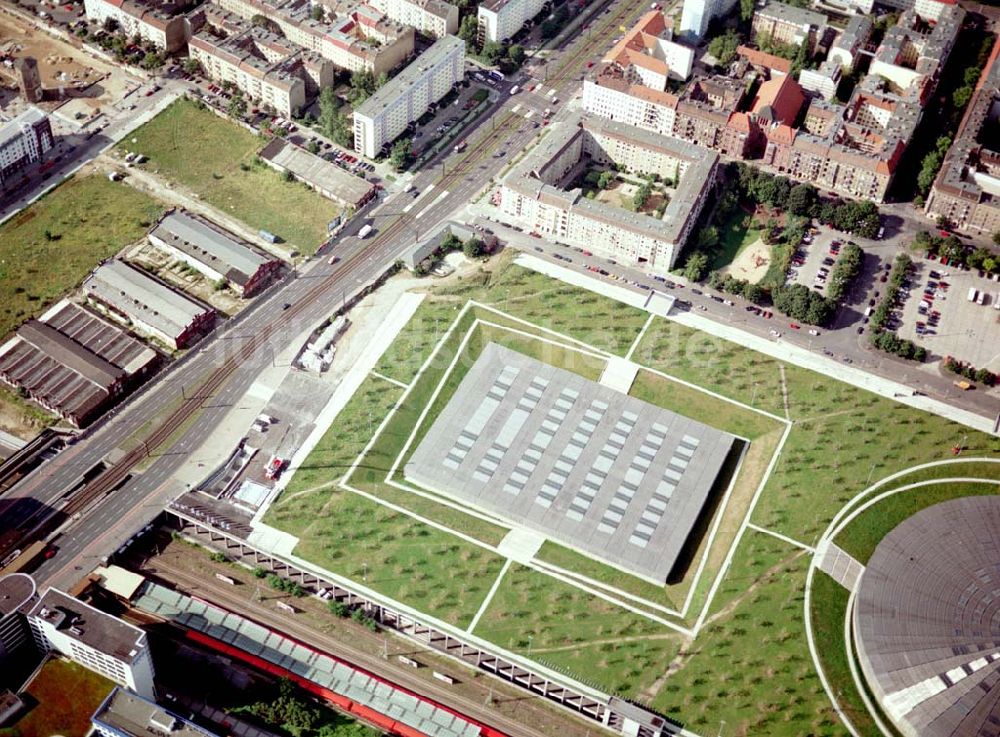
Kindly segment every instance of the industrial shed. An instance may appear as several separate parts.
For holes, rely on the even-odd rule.
[[[21,326],[15,335],[0,348],[0,379],[14,387],[25,391],[34,401],[76,426],[86,425],[129,389],[154,370],[160,359],[159,354],[122,330],[75,304],[64,300],[48,310],[39,320],[30,320]]]
[[[261,150],[260,157],[271,166],[280,171],[287,171],[327,198],[344,207],[349,207],[358,210],[374,198],[376,191],[374,184],[351,174],[322,158],[283,139],[275,138]]]
[[[165,214],[149,234],[149,240],[155,245],[194,268],[213,281],[225,280],[228,286],[243,298],[251,296],[267,285],[280,271],[282,262],[275,257],[262,253],[233,234],[214,224],[183,211],[175,211]]]
[[[118,318],[175,349],[184,348],[210,329],[214,322],[215,311],[191,299],[141,271],[119,260],[111,260],[101,265],[84,281],[83,288],[89,300],[105,309]]]

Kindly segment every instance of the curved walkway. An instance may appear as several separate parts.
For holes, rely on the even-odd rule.
[[[994,463],[1000,469],[1000,458],[980,457],[971,457],[940,460],[918,465],[898,472],[884,478],[860,492],[844,505],[831,521],[817,543],[817,551],[832,542],[841,531],[865,510],[894,494],[926,486],[948,483],[997,483],[996,479],[959,476],[927,479],[889,489],[858,505],[859,501],[899,479],[928,468],[975,463]],[[817,649],[811,621],[811,598],[813,578],[819,562],[818,556],[814,555],[807,576],[804,600],[804,623],[809,651],[821,683],[842,723],[854,737],[862,737],[846,714],[825,674]],[[856,687],[871,717],[885,737],[891,737],[892,733],[879,717],[861,682],[861,678],[851,655],[849,618],[845,616],[844,633],[847,658]],[[847,611],[851,611],[855,593],[852,589]]]

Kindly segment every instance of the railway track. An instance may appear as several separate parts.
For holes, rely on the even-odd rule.
[[[514,737],[548,737],[546,734],[506,715],[495,708],[486,711],[481,700],[475,700],[423,678],[415,678],[411,669],[397,665],[393,662],[345,643],[276,611],[270,611],[259,604],[248,604],[245,598],[235,594],[233,588],[199,576],[166,562],[161,557],[152,559],[153,566],[146,566],[149,573],[173,585],[183,592],[196,597],[205,598],[223,608],[240,613],[266,626],[323,649],[357,666],[375,673],[404,687],[425,695],[482,722],[488,723]],[[588,725],[580,725],[569,737],[580,737]],[[564,720],[554,716],[550,720],[550,725],[563,724]],[[540,706],[539,719],[549,717]],[[412,655],[412,650],[408,648],[405,654]],[[518,703],[524,695],[517,694]],[[484,690],[483,698],[490,692]]]

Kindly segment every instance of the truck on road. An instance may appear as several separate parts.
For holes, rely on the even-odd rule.
[[[968,301],[973,302],[977,300],[978,295],[978,291],[975,287],[970,287],[968,293],[968,298],[967,296]]]
[[[358,232],[358,237],[362,239],[367,238],[368,234],[369,236],[373,230],[373,226],[369,224],[365,224]]]

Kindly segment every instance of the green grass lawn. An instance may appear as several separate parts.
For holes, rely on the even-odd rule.
[[[104,176],[94,174],[83,178],[73,177],[46,195],[0,227],[0,339],[28,318],[38,315],[76,286],[103,260],[112,256],[125,246],[142,238],[164,209],[161,203],[126,185],[111,182]]]
[[[256,159],[256,152],[266,143],[261,138],[189,100],[178,100],[149,122],[137,129],[118,149],[139,152],[149,157],[146,168],[193,191],[201,199],[222,211],[241,220],[255,230],[264,229],[276,235],[303,253],[311,254],[326,237],[327,224],[341,209],[302,183],[285,181],[279,173]]]
[[[815,541],[836,512],[867,485],[887,475],[929,461],[952,458],[951,448],[965,437],[967,455],[1000,455],[1000,440],[811,371],[783,363],[730,342],[659,319],[650,326],[636,352],[636,360],[716,392],[784,416],[784,394],[788,394],[788,415],[794,424],[779,461],[754,513],[754,522],[810,544]]]
[[[846,735],[822,688],[808,652],[802,617],[805,578],[809,561],[804,552],[761,533],[748,531],[741,543],[732,567],[733,588],[722,601],[723,607],[713,606],[713,614],[696,640],[681,655],[673,673],[654,698],[652,705],[685,722],[686,727],[702,734],[715,734],[724,720],[725,734],[799,737],[803,735]]]
[[[531,569],[512,564],[474,632],[607,690],[644,700],[703,734],[715,733],[724,719],[726,735],[845,735],[819,681],[804,638],[803,601],[809,554],[786,541],[747,529],[713,599],[705,626],[693,643],[668,627]],[[791,421],[785,447],[753,513],[753,522],[807,543],[814,542],[836,512],[869,484],[895,471],[951,455],[951,447],[964,437],[968,455],[1000,455],[1000,441],[817,374],[661,319],[654,320],[633,357],[637,362]],[[333,481],[358,453],[376,427],[401,397],[402,389],[372,376],[363,386],[267,518],[275,525],[304,536],[298,553],[356,580],[367,575],[367,585],[448,621],[467,624],[495,579],[499,558],[350,493],[308,489]],[[409,383],[467,300],[474,299],[620,355],[626,353],[647,319],[645,314],[501,261],[495,268],[446,287],[435,287],[399,340],[382,358],[378,370]],[[639,373],[631,394],[752,440],[714,547],[708,551],[706,574],[693,595],[693,616],[699,612],[786,425],[646,371]],[[470,313],[422,376],[350,481],[359,489],[495,545],[507,530],[442,504],[384,484],[383,479],[451,361],[475,315]],[[599,376],[604,362],[500,329],[479,326],[429,417],[442,407],[487,339],[498,342],[592,377]],[[543,546],[540,558],[661,603],[679,606],[689,588],[655,587],[550,542]],[[914,472],[898,482],[996,471],[982,463]],[[846,546],[860,551],[876,534],[860,525]],[[900,499],[898,511],[880,513],[878,530],[913,511]],[[515,322],[477,308],[479,317],[505,325]]]
[[[814,639],[819,644],[818,651],[825,675],[835,692],[840,694],[840,705],[861,735],[877,735],[878,728],[868,711],[861,696],[856,689],[850,669],[844,638],[844,624],[850,592],[824,572],[817,570],[814,574],[811,595],[811,616]]]
[[[504,561],[487,551],[333,484],[344,474],[403,390],[378,378],[369,378],[335,419],[330,428],[265,517],[266,522],[301,538],[294,553],[332,571],[362,582],[380,592],[455,624],[467,624],[475,613]],[[453,576],[458,569],[468,574],[468,578]]]
[[[903,521],[920,510],[948,500],[966,496],[993,495],[1000,494],[1000,481],[994,477],[990,483],[941,483],[900,492],[884,499],[863,512],[838,534],[834,542],[864,565],[867,562],[882,538]]]
[[[753,217],[740,207],[736,207],[731,217],[719,231],[719,246],[713,251],[709,269],[713,270],[720,269],[732,263],[740,252],[760,237],[763,230],[759,225],[753,223]]]
[[[582,681],[595,683],[604,689],[625,694],[637,694],[656,679],[682,643],[682,635],[620,607],[526,567],[514,563],[507,572],[488,608],[477,624],[474,633],[512,651],[527,654],[530,646],[532,657],[562,670]],[[586,647],[593,644],[600,654],[590,661]]]
[[[57,734],[66,737],[84,737],[91,729],[90,718],[116,684],[76,663],[60,659],[54,659],[46,663],[27,690],[31,698],[38,704],[11,726],[0,730],[0,737],[52,737]]]
[[[557,331],[596,348],[621,356],[626,354],[648,318],[648,313],[642,310],[567,284],[517,266],[508,265],[496,272],[484,283],[471,280],[464,285],[441,291],[443,295],[472,298],[541,327]]]

